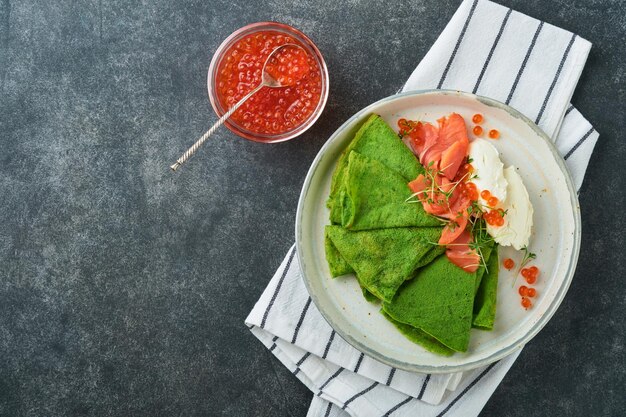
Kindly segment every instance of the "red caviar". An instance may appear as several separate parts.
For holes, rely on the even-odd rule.
[[[399,119],[397,123],[399,130],[400,136],[403,137],[409,134],[414,128],[416,124],[416,122],[402,118],[400,119]],[[419,138],[414,138],[417,139]]]
[[[499,201],[497,197],[493,196],[491,196],[487,201],[488,206],[493,207],[497,206],[497,205]]]
[[[504,215],[502,210],[499,210],[493,209],[488,212],[486,212],[483,216],[485,220],[489,225],[499,227],[504,225]]]
[[[500,135],[499,131],[495,129],[491,129],[488,134],[489,138],[494,139],[498,139]]]
[[[534,288],[528,288],[527,292],[527,296],[532,298],[536,296],[536,289]]]
[[[522,297],[521,304],[525,309],[529,309],[532,305],[532,303],[530,299],[526,297]]]
[[[483,128],[480,126],[475,126],[472,130],[475,136],[481,136],[483,133]]]
[[[282,85],[287,86],[292,85],[304,77],[310,70],[307,53],[303,49],[293,46],[286,46],[277,51],[268,61],[266,65],[266,72]]]
[[[293,80],[293,85],[279,88],[264,87],[256,93],[231,116],[232,120],[249,131],[264,134],[281,134],[292,130],[305,122],[315,110],[321,98],[322,82],[320,69],[314,57],[309,52],[303,51],[288,57],[278,56],[278,65],[271,67],[277,77],[285,77],[285,81]],[[216,82],[217,98],[224,110],[231,107],[261,82],[263,65],[270,53],[279,46],[289,43],[303,46],[299,41],[279,31],[268,30],[249,34],[237,41],[226,51],[217,71]],[[286,48],[288,52],[293,52],[293,48]]]
[[[474,201],[478,200],[478,196],[479,196],[477,188],[475,184],[471,182],[467,182],[465,183],[461,183],[460,182],[459,187],[461,187],[461,192],[464,197],[466,197],[471,200]]]
[[[520,295],[524,297],[528,296],[529,288],[523,285],[521,285],[518,291]]]
[[[489,190],[483,190],[480,195],[484,200],[488,200],[491,196],[491,194]]]
[[[508,258],[503,261],[503,265],[506,269],[510,270],[515,266],[515,262],[512,259]]]
[[[539,274],[539,269],[535,266],[534,266],[527,268],[523,268],[521,271],[521,275],[525,278],[526,282],[530,284],[534,284],[536,281]]]
[[[457,173],[457,178],[466,180],[470,177],[469,173],[470,175],[474,170],[473,166],[469,163],[464,163],[466,164],[461,165]],[[460,185],[464,184],[465,183],[461,183]]]
[[[482,123],[483,119],[483,118],[482,114],[474,114],[472,118],[472,120],[475,124],[479,124]]]

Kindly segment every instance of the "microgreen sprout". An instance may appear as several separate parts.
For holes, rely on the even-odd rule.
[[[515,286],[516,281],[518,276],[520,275],[521,271],[531,260],[536,259],[536,254],[529,251],[528,247],[526,246],[525,246],[521,249],[524,253],[522,260],[515,275],[515,278],[512,286]]]

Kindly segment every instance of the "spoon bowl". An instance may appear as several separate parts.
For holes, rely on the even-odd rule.
[[[310,70],[306,61],[306,55],[303,58],[302,54],[306,54],[304,50],[300,45],[289,43],[280,46],[273,50],[267,58],[264,64],[262,74],[262,84],[269,87],[285,87],[293,85],[302,78]],[[294,62],[296,58],[301,58],[299,62]]]

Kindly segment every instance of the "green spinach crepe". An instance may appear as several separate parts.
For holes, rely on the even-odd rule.
[[[434,260],[438,256],[445,252],[445,248],[441,246],[436,246],[429,250],[420,260],[416,268],[418,269],[428,264]],[[368,301],[373,303],[380,301],[376,296],[369,292],[366,288],[361,285],[362,290],[364,298]]]
[[[441,222],[426,213],[420,204],[413,204],[406,201],[411,195],[405,179],[376,160],[368,158],[352,150],[349,156],[344,178],[345,186],[341,192],[342,198],[342,225],[353,230],[379,229],[406,226],[424,226],[429,227],[440,226]],[[326,234],[325,241],[326,254],[332,276],[339,276],[354,272],[354,268],[345,260]],[[433,252],[433,256],[429,260],[433,259],[438,254]],[[437,237],[431,241],[438,241]]]
[[[333,278],[355,272],[353,268],[349,265],[339,252],[335,246],[333,242],[329,236],[329,227],[325,227],[325,247],[326,259],[329,266],[330,271]]]
[[[409,149],[402,142],[397,135],[381,117],[374,114],[367,119],[357,132],[354,138],[341,155],[331,181],[331,189],[327,205],[331,210],[331,223],[336,224],[341,224],[342,212],[342,191],[345,185],[344,179],[349,161],[349,156],[352,151],[356,151],[362,155],[377,160],[390,169],[402,176],[408,182],[417,177],[423,170],[417,159]]]
[[[447,347],[441,343],[436,339],[425,332],[419,329],[398,321],[394,319],[383,310],[380,312],[407,338],[413,342],[420,345],[430,352],[445,356],[450,356],[454,354],[454,350]]]
[[[491,255],[494,251],[495,243],[492,241],[481,247],[480,253],[482,261],[479,267],[475,273],[476,275],[476,283],[475,287],[477,293],[481,285],[482,279],[486,270],[485,265],[489,268],[488,261],[490,259]],[[496,267],[497,270],[497,264]]]
[[[441,226],[441,222],[434,217],[427,214],[421,204],[413,204],[406,201],[413,196],[405,178],[378,161],[352,151],[348,157],[348,164],[344,176],[345,187],[341,192],[342,196],[341,203],[342,210],[341,225],[352,230],[360,230],[402,227]]]
[[[326,235],[344,260],[356,273],[359,284],[381,300],[389,302],[403,282],[411,277],[419,266],[422,258],[429,253],[432,248],[432,242],[437,240],[441,232],[441,228],[394,228],[359,231],[350,231],[338,226],[328,225],[326,229]]]
[[[499,258],[497,253],[497,249],[494,249],[486,262],[487,270],[483,276],[474,301],[473,320],[473,327],[479,328],[485,330],[492,330],[494,325],[496,310]]]
[[[463,316],[463,327],[467,332],[468,341],[470,327],[474,327],[485,330],[491,330],[495,319],[497,286],[498,282],[498,255],[496,247],[492,244],[485,246],[481,249],[487,268],[483,265],[475,272],[470,274],[453,265],[444,267],[454,272],[459,279],[473,280],[475,296],[470,293],[464,296],[466,303],[464,304],[465,312]],[[430,334],[412,324],[406,324],[407,322],[416,323],[403,315],[396,319],[384,310],[386,308],[395,309],[396,314],[403,314],[399,311],[406,309],[413,309],[413,307],[401,305],[406,301],[398,296],[389,304],[384,305],[382,313],[400,332],[410,340],[420,345],[430,352],[448,356],[453,353],[450,347],[440,342],[436,334]],[[429,290],[414,289],[413,291],[419,293],[422,298],[414,298],[428,304],[433,302],[426,300]],[[467,326],[468,313],[467,306],[473,300],[473,311],[471,325]],[[419,269],[414,280],[422,279],[423,269]],[[448,259],[443,255],[439,260],[443,265]],[[452,338],[452,336],[440,336],[444,340]],[[404,290],[403,286],[397,291],[400,295]],[[440,328],[445,333],[446,325]],[[433,278],[435,274],[426,276]],[[431,259],[424,264],[430,264]],[[437,255],[443,253],[438,250]],[[410,286],[410,282],[403,285]]]
[[[399,289],[392,301],[383,303],[384,312],[397,321],[411,326],[428,334],[450,349],[460,352],[467,350],[472,322],[476,275],[468,273],[450,262],[444,254],[421,269],[413,280],[409,281]]]

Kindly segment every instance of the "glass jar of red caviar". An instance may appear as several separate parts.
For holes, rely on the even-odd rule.
[[[277,47],[284,44],[291,43],[301,46],[305,54],[307,73],[292,85],[286,87],[274,88],[264,87],[252,97],[225,122],[226,127],[241,137],[255,141],[269,143],[289,140],[306,131],[319,117],[326,103],[328,95],[328,72],[322,56],[318,49],[308,37],[298,30],[290,26],[274,22],[260,22],[248,25],[234,32],[222,43],[215,53],[209,67],[207,84],[210,102],[218,117],[222,115],[234,104],[260,83],[263,65],[269,54]]]

